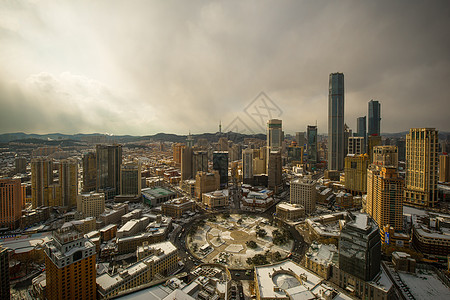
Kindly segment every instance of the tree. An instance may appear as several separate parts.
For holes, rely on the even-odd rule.
[[[253,249],[257,248],[257,243],[254,241],[251,240],[246,242],[247,247]]]
[[[228,219],[230,216],[230,215],[227,211],[225,214],[224,212],[222,216],[224,219]]]
[[[243,219],[241,217],[239,220],[238,218],[237,224],[241,225],[243,223]]]
[[[259,237],[264,238],[267,234],[266,230],[262,228],[261,228],[256,231],[256,235]]]

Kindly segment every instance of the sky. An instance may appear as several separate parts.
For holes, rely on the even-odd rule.
[[[450,59],[450,5],[448,1],[161,1],[121,1],[107,0],[49,1],[1,0],[0,5],[0,133],[16,132],[37,133],[97,133],[145,135],[161,132],[178,134],[216,132],[221,122],[222,131],[234,130],[244,133],[263,132],[267,118],[282,118],[285,133],[306,131],[306,126],[318,124],[319,133],[327,133],[329,73],[342,72],[345,77],[345,122],[356,132],[356,117],[367,115],[368,103],[372,98],[381,102],[381,132],[401,132],[413,127],[433,127],[441,131],[450,131],[450,101],[449,97]]]

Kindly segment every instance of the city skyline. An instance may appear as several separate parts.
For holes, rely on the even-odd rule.
[[[327,134],[328,77],[330,73],[343,72],[346,78],[345,99],[345,122],[356,132],[356,118],[367,114],[367,103],[374,98],[382,103],[381,132],[398,132],[420,127],[429,127],[444,131],[450,131],[447,115],[450,105],[445,96],[450,61],[448,55],[450,44],[447,33],[449,6],[447,2],[422,3],[414,1],[406,5],[384,1],[375,3],[333,2],[323,4],[287,1],[280,5],[270,2],[178,2],[176,6],[168,3],[136,1],[112,4],[107,1],[54,3],[50,1],[1,2],[0,7],[0,37],[2,44],[0,57],[0,133],[24,132],[40,134],[54,132],[70,134],[99,132],[115,134],[146,135],[161,132],[181,134],[207,132],[216,132],[220,121],[223,129],[243,112],[248,104],[262,91],[281,109],[283,115],[271,117],[282,119],[284,132],[291,134],[306,130],[307,126],[317,122],[319,134]]]

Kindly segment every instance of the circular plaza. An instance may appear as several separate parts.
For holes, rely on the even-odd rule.
[[[205,263],[218,263],[223,264],[232,269],[246,269],[251,268],[253,264],[260,265],[275,262],[286,258],[289,254],[294,246],[294,242],[287,230],[270,225],[268,219],[264,217],[252,215],[225,214],[210,217],[195,224],[189,233],[186,240],[186,244],[191,252]]]

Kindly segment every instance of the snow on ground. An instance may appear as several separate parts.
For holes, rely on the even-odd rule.
[[[225,248],[225,250],[226,252],[237,253],[241,252],[244,248],[241,244],[232,244]]]

